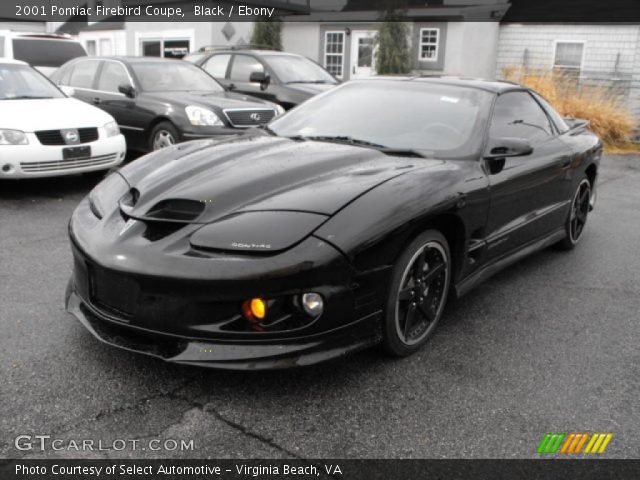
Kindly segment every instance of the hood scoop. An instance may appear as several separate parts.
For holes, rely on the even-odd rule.
[[[181,223],[190,223],[194,221],[201,215],[205,208],[204,203],[196,200],[180,199],[166,199],[159,202],[149,209],[142,219],[152,221],[178,222]]]

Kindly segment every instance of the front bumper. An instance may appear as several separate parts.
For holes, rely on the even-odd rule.
[[[270,339],[266,341],[241,341],[196,339],[152,331],[112,321],[81,299],[70,281],[66,295],[66,310],[73,315],[99,340],[111,346],[157,358],[168,362],[228,370],[251,370],[284,369],[311,365],[339,358],[356,351],[364,349],[379,342],[381,338],[379,327],[379,313],[371,314],[348,325],[328,332],[297,338]]]
[[[66,146],[41,145],[34,133],[27,133],[29,144],[25,145],[0,145],[0,178],[7,179],[48,177],[88,172],[108,169],[117,166],[124,160],[126,152],[126,142],[122,134],[106,138],[102,137],[91,143],[75,145],[72,146],[91,146],[91,158],[62,160],[62,151]]]

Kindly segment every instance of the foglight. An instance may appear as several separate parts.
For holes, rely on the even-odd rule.
[[[301,302],[304,309],[307,314],[313,317],[319,316],[323,312],[324,304],[323,299],[321,295],[316,293],[306,293],[302,295]]]

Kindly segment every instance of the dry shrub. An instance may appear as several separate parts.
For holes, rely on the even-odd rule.
[[[578,85],[577,80],[573,77],[565,73],[556,71],[533,72],[516,68],[505,68],[502,73],[507,80],[515,81],[531,88],[546,98],[563,117],[571,117],[585,119],[590,122],[589,128],[601,137],[604,143],[609,146],[618,146],[626,144],[631,140],[635,125],[634,119],[622,103],[620,97],[613,89],[600,86],[590,86]]]

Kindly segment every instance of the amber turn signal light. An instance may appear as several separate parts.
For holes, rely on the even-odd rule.
[[[266,301],[260,298],[256,297],[246,301],[242,304],[242,308],[243,314],[247,320],[254,322],[260,321],[264,319],[267,313],[267,305]]]

